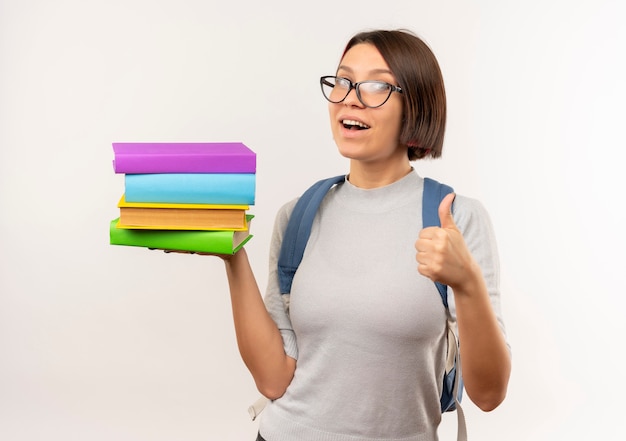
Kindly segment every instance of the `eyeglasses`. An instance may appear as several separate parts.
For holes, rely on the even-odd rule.
[[[320,78],[320,84],[324,96],[330,103],[340,103],[344,101],[352,89],[355,89],[357,97],[365,107],[376,108],[385,104],[393,92],[403,93],[400,87],[381,81],[365,81],[353,83],[347,78],[332,76],[324,76]]]

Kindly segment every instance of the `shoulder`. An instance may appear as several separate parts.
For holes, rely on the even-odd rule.
[[[494,229],[491,218],[484,204],[477,199],[457,194],[453,207],[453,217],[457,226],[462,233],[470,249],[495,248],[496,239]]]
[[[283,204],[278,210],[275,217],[272,235],[275,243],[275,245],[279,246],[287,229],[288,224],[296,204],[300,197],[296,197]]]
[[[345,179],[345,175],[326,178],[319,180],[303,190],[301,194],[285,203],[281,206],[277,212],[276,219],[276,227],[283,230],[285,229],[294,210],[299,200],[305,195],[305,201],[315,201],[321,194],[323,199],[328,194],[332,194],[336,189],[340,179]]]
[[[456,224],[465,223],[482,219],[489,219],[489,214],[483,203],[479,200],[471,197],[457,194],[453,204],[453,214]]]
[[[455,194],[452,210],[455,222],[462,232],[465,227],[475,223],[490,222],[488,213],[485,207],[481,201],[475,198],[467,196],[461,193],[456,192],[456,189],[450,188]],[[424,193],[427,189],[427,185],[426,185],[428,178],[423,178],[423,185]],[[436,187],[431,186],[430,189],[434,191],[439,191]],[[440,182],[438,183],[447,186],[445,182]],[[439,181],[433,181],[436,183]]]
[[[296,204],[300,197],[296,197],[283,204],[278,210],[276,216],[276,225],[285,228],[289,220]]]

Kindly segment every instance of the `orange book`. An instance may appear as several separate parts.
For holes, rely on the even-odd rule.
[[[187,204],[165,203],[126,202],[123,194],[118,204],[120,212],[118,228],[131,229],[187,230],[232,230],[237,231],[246,229],[246,212],[250,207],[246,205]]]

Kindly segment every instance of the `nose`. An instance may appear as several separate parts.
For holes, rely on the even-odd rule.
[[[356,88],[353,87],[348,93],[346,97],[343,102],[347,106],[356,106],[361,107],[363,106],[358,97],[357,93]]]

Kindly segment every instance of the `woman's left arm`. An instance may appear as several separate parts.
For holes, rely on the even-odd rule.
[[[469,398],[484,411],[492,411],[505,399],[511,368],[510,352],[503,333],[492,305],[481,268],[472,255],[452,216],[451,208],[455,195],[451,194],[445,197],[439,208],[441,227],[430,227],[422,230],[416,243],[418,270],[421,274],[433,280],[448,285],[454,293],[454,299],[459,336],[464,386]]]

